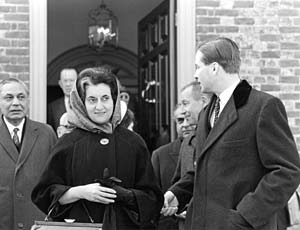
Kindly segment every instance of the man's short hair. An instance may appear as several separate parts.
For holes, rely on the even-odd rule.
[[[201,91],[201,87],[200,82],[196,81],[193,81],[189,83],[182,88],[180,92],[182,92],[188,88],[192,87],[192,96],[194,100],[198,101],[202,98],[200,97],[204,94]]]
[[[230,74],[239,73],[240,65],[241,64],[240,53],[239,49],[236,43],[232,40],[228,38],[224,37],[220,37],[216,39],[211,41],[207,41],[203,43],[200,44],[197,48],[197,50],[201,52],[203,54],[202,59],[201,61],[206,65],[208,65],[214,62],[216,62],[220,65],[221,65],[225,72]]]
[[[13,82],[21,84],[24,88],[27,95],[28,97],[29,95],[29,91],[28,87],[25,82],[19,79],[15,78],[7,78],[9,79],[5,79],[1,81],[0,82],[0,93],[1,91],[3,86],[5,85]]]
[[[60,80],[63,74],[64,73],[68,72],[72,72],[76,73],[76,77],[78,74],[75,68],[63,68],[60,73]]]

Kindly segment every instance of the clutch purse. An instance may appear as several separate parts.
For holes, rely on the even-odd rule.
[[[102,230],[102,224],[98,223],[67,223],[63,222],[45,221],[35,221],[35,223],[31,230],[39,229],[37,230]]]

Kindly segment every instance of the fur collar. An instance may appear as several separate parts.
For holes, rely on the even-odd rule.
[[[238,85],[235,90],[234,89],[233,95],[235,106],[237,109],[243,106],[247,101],[249,97],[250,93],[252,89],[252,88],[249,83],[245,80],[242,80]]]

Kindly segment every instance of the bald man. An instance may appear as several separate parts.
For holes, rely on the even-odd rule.
[[[66,68],[61,71],[60,75],[60,79],[58,83],[64,94],[64,97],[62,97],[52,102],[48,105],[47,112],[47,123],[51,125],[55,131],[57,130],[61,116],[69,109],[69,103],[70,93],[76,81],[77,77],[77,73],[75,69],[71,68]]]

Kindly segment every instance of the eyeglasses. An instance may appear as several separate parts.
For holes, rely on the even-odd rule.
[[[185,118],[177,118],[175,119],[178,124],[182,124],[183,123]]]

